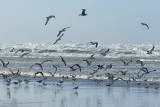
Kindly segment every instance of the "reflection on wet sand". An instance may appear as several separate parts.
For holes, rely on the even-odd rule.
[[[1,90],[0,99],[0,107],[17,107],[22,106],[27,107],[31,106],[38,107],[104,107],[108,106],[121,107],[129,107],[127,106],[134,107],[142,107],[142,105],[146,107],[158,107],[159,104],[160,106],[160,102],[157,100],[160,99],[160,95],[158,89],[157,91],[149,89],[133,87],[128,88],[126,87],[110,87],[100,86],[88,85],[80,83],[76,83],[79,85],[79,89],[75,90],[73,89],[74,85],[66,82],[65,81],[63,89],[54,85],[49,85],[45,86],[34,83],[31,83],[26,86],[26,85],[21,84],[19,87],[19,85],[13,86],[15,85],[7,86],[4,84],[0,83],[0,92]],[[130,103],[134,101],[135,103]]]

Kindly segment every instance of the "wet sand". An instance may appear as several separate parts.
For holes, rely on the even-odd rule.
[[[106,87],[103,83],[97,85],[96,83],[89,81],[77,81],[76,83],[72,83],[72,81],[64,81],[63,86],[64,87],[60,87],[56,85],[53,85],[57,83],[58,82],[54,82],[51,80],[44,82],[49,84],[45,86],[34,81],[41,79],[40,78],[32,80],[29,81],[31,81],[27,86],[23,81],[20,85],[16,85],[12,84],[10,86],[6,86],[4,81],[1,77],[0,79],[0,107],[159,107],[160,103],[160,90],[155,90],[152,88],[146,89],[143,87],[128,87],[130,88],[124,87]],[[76,92],[73,88],[76,86],[80,86]],[[15,81],[17,80],[12,80]]]

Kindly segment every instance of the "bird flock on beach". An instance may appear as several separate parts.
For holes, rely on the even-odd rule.
[[[96,65],[96,69],[92,70],[94,71],[88,75],[88,79],[90,79],[96,83],[99,84],[102,82],[106,81],[105,84],[108,87],[112,86],[116,81],[121,81],[126,83],[126,86],[129,86],[130,82],[135,82],[137,81],[137,85],[141,85],[142,83],[138,81],[137,80],[139,80],[146,75],[153,72],[156,72],[156,70],[151,70],[145,66],[144,62],[140,60],[137,60],[134,62],[140,65],[140,67],[137,73],[134,74],[137,76],[130,76],[129,78],[125,79],[121,77],[116,77],[115,74],[109,73],[108,70],[113,68],[114,66],[111,64],[106,65],[102,64],[100,64]],[[76,75],[74,72],[83,72],[83,68],[81,68],[81,65],[77,63],[72,65],[68,65],[64,58],[61,56],[59,56],[60,61],[61,60],[65,67],[66,67],[71,70],[69,71],[74,71],[72,74],[64,76],[63,74],[60,78],[60,79],[57,84],[53,84],[60,87],[63,87],[63,82],[68,79],[71,79],[74,84],[77,80]],[[29,69],[31,69],[34,67],[39,67],[41,71],[38,71],[34,73],[34,78],[43,77],[43,79],[35,81],[38,83],[44,85],[42,86],[51,85],[50,83],[46,83],[45,81],[47,80],[47,75],[46,77],[43,71],[44,70],[43,65],[43,64],[48,62],[52,62],[54,60],[43,60],[45,61],[34,63],[32,66],[31,64]],[[22,76],[23,77],[20,70],[18,70],[15,72],[14,73],[11,69],[8,74],[1,74],[7,86],[11,85],[11,83],[15,84],[16,85],[21,84],[22,81],[22,79],[18,79],[17,81],[11,82],[13,80],[10,78],[14,77],[18,77]],[[11,52],[15,52],[15,54],[19,53],[23,53],[18,57],[22,58],[26,56],[29,56],[31,53],[24,49],[17,49],[13,48],[9,51]],[[156,90],[160,89],[159,88],[159,83],[147,83],[148,78],[143,79],[145,88],[149,88],[152,87]],[[63,36],[65,31],[71,27],[65,27],[58,31],[57,38],[53,44],[54,45],[59,41],[60,41]],[[105,79],[98,79],[94,78],[95,74],[99,72],[99,70],[103,70],[107,72],[106,73],[104,74],[107,78],[107,82]],[[95,54],[93,54],[88,58],[83,60],[86,64],[87,66],[91,66],[93,61],[97,61],[96,60]],[[123,65],[123,66],[127,66],[132,63],[133,63],[133,59],[132,58],[128,61],[127,61],[124,59],[120,58],[119,61],[121,61]],[[55,77],[56,73],[57,75],[57,70],[60,68],[59,65],[52,65],[55,70],[53,74],[53,72],[49,72],[52,77]],[[0,65],[4,68],[6,68],[10,63],[11,62],[6,62],[1,59],[0,60]],[[54,14],[49,16],[47,16],[46,19],[45,25],[47,25],[52,18],[55,18]],[[119,71],[116,73],[125,76],[130,71]],[[145,52],[149,55],[151,55],[155,49],[155,46],[153,46],[152,49],[151,49]],[[97,48],[98,48],[98,42],[88,42],[87,44],[96,46],[94,47]],[[103,56],[107,56],[107,55],[110,51],[110,49],[106,49],[106,51],[100,54]],[[78,15],[81,16],[87,16],[86,11],[85,9],[82,9],[82,13]],[[29,79],[24,79],[23,80],[27,85],[30,81]],[[145,23],[141,23],[141,25],[146,26],[148,30],[149,28],[149,26]],[[77,90],[79,86],[77,86],[72,89]]]

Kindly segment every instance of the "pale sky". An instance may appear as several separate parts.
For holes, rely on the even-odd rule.
[[[57,43],[63,44],[66,43],[86,43],[91,41],[96,42],[103,44],[114,44],[118,43],[135,44],[149,43],[156,44],[160,43],[160,0],[1,0],[0,5],[0,14],[1,18],[0,23],[0,43],[26,43],[30,42],[35,43],[53,43],[57,38],[56,36],[59,30],[63,29],[62,28],[70,26],[71,28],[67,30],[62,38],[63,39]],[[50,15],[55,15],[56,18],[52,18],[47,25],[45,25],[46,17]],[[86,9],[87,16],[79,16],[81,9]],[[140,23],[142,22],[147,23],[150,27],[149,31],[144,25],[143,27]]]

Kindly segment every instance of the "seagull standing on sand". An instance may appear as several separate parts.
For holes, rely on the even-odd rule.
[[[146,23],[142,23],[140,24],[146,26],[149,30],[149,27]]]
[[[53,15],[49,15],[51,16],[46,17],[46,21],[45,25],[47,25],[47,23],[48,23],[50,19],[54,17],[55,19],[55,16]]]
[[[84,12],[87,10],[83,9],[82,8],[82,13],[78,15],[81,16],[85,16],[88,15]]]

